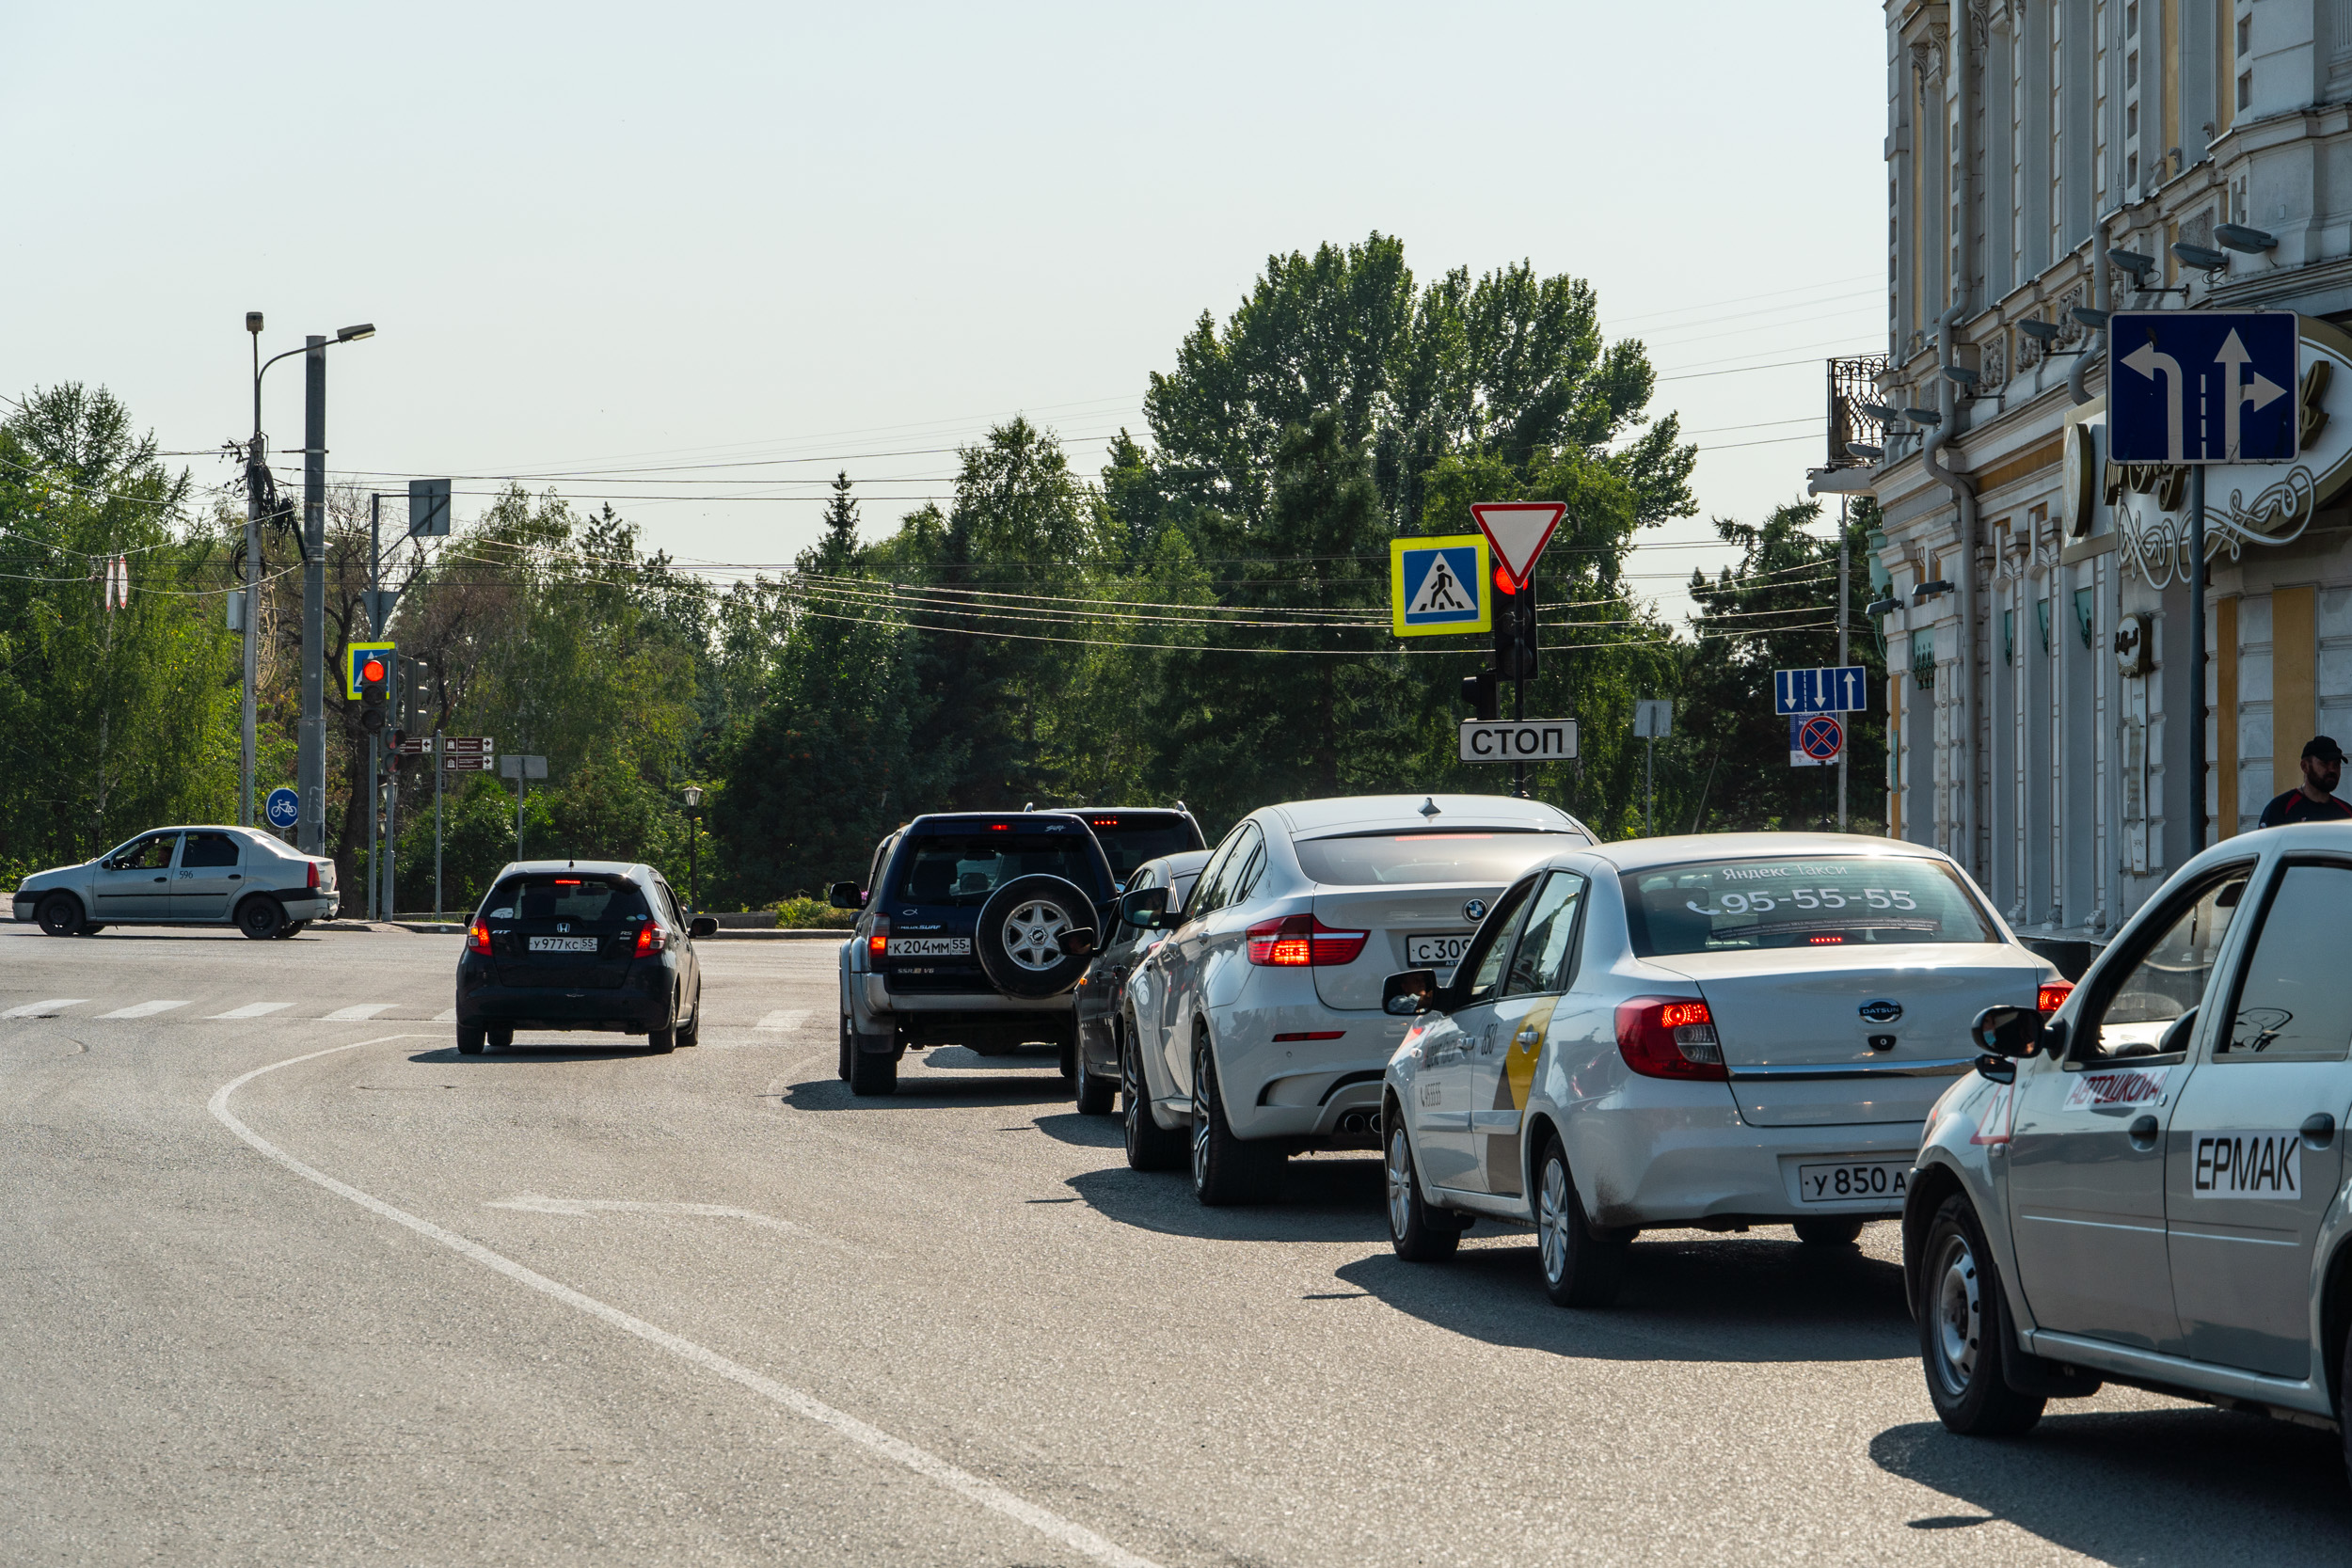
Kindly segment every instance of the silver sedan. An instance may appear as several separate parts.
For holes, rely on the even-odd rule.
[[[1545,1288],[1560,1305],[1601,1305],[1614,1294],[1630,1238],[1648,1226],[1732,1230],[1791,1222],[1806,1243],[1848,1244],[1867,1221],[1899,1215],[1922,1124],[1937,1094],[1972,1066],[1971,1022],[1987,1006],[2057,1006],[2066,989],[2050,966],[2020,944],[1957,865],[1932,849],[1877,838],[1761,832],[1634,840],[1553,856],[1514,882],[1486,916],[1450,982],[1427,968],[1391,976],[1382,1005],[1414,1022],[1387,1067],[1381,1115],[1393,1245],[1407,1259],[1444,1258],[1477,1217],[1534,1225]]]
[[[263,940],[293,935],[312,920],[331,918],[339,909],[334,862],[302,855],[269,834],[241,827],[204,825],[167,828],[145,832],[87,862],[41,871],[26,878],[13,895],[12,913],[17,922],[38,922],[50,936],[91,935],[112,925],[169,926],[235,926],[249,938]]]

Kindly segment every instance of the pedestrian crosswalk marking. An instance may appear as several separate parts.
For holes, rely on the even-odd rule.
[[[101,1015],[101,1019],[120,1020],[141,1019],[190,1005],[187,1000],[154,1000],[117,1009]]]
[[[1428,569],[1407,610],[1408,616],[1448,612],[1473,616],[1476,607],[1442,551],[1433,553]]]
[[[788,1032],[797,1028],[810,1016],[812,1009],[803,1008],[771,1010],[755,1024],[756,1029],[785,1032]]]
[[[0,1013],[0,1019],[30,1018],[53,1014],[60,1008],[85,1004],[89,999],[63,998],[25,1004]]]
[[[365,1004],[343,1007],[324,1016],[321,1022],[353,1022],[365,1021],[391,1008],[398,1004]]]
[[[448,1008],[434,1016],[429,1022],[439,1023],[450,1023],[455,1021],[456,1013],[454,1008]]]
[[[241,1020],[257,1018],[292,1007],[294,1004],[287,1002],[251,1004],[216,1015],[209,1015],[209,1021]]]

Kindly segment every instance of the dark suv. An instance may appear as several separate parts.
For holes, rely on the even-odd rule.
[[[697,1043],[701,974],[691,938],[711,934],[717,923],[708,916],[688,918],[660,875],[647,865],[603,862],[539,861],[506,864],[470,921],[456,976],[456,1048],[466,1054],[511,1045],[516,1029],[596,1031],[644,1035],[656,1053]]]
[[[1101,807],[1058,807],[1085,819],[1110,862],[1114,882],[1121,893],[1138,866],[1149,861],[1207,847],[1201,831],[1181,800],[1172,808]]]
[[[1067,812],[940,814],[917,817],[882,842],[864,891],[846,881],[833,886],[833,902],[863,911],[840,956],[840,1074],[860,1096],[894,1092],[898,1060],[906,1050],[955,1043],[992,1055],[1038,1040],[1057,1045],[1065,1075],[1074,1070],[1075,1025],[1072,992],[1093,953],[1116,895],[1112,864],[1083,817]]]

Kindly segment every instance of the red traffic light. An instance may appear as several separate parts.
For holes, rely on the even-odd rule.
[[[1518,592],[1518,584],[1506,566],[1499,562],[1493,566],[1492,578],[1497,594],[1506,596],[1515,596]]]
[[[380,683],[386,679],[386,666],[381,659],[371,657],[362,664],[360,673],[362,681],[369,683]]]

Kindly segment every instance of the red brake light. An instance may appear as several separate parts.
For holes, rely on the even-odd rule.
[[[2045,1015],[2054,1012],[2062,1006],[2074,988],[2072,983],[2061,980],[2042,983],[2039,988],[2037,1001],[2038,1010]]]
[[[477,920],[469,925],[468,946],[470,952],[486,956],[492,953],[486,924]]]
[[[1001,823],[993,823],[989,825],[991,831],[1003,832],[1011,832],[1011,825]]]
[[[1726,1082],[1728,1076],[1709,1009],[1703,1001],[1642,996],[1620,1004],[1614,1015],[1620,1053],[1633,1072],[1649,1077]]]
[[[886,956],[888,935],[890,925],[887,916],[876,916],[868,940],[869,958],[881,958]]]
[[[555,886],[581,886],[580,879],[553,879]]]
[[[1312,914],[1301,913],[1259,922],[1247,929],[1248,962],[1260,966],[1336,966],[1353,962],[1360,954],[1370,936],[1369,930],[1341,930],[1326,927]]]
[[[316,861],[306,862],[307,877],[307,888],[313,890],[318,889],[321,885],[319,865]]]
[[[666,934],[653,921],[649,920],[639,927],[634,947],[634,957],[644,957],[662,950],[666,943]]]
[[[1096,818],[1090,820],[1090,825],[1096,827],[1117,828],[1121,824],[1118,818]]]
[[[1807,938],[1808,945],[1842,944],[1846,939],[1842,934],[1818,934]]]

